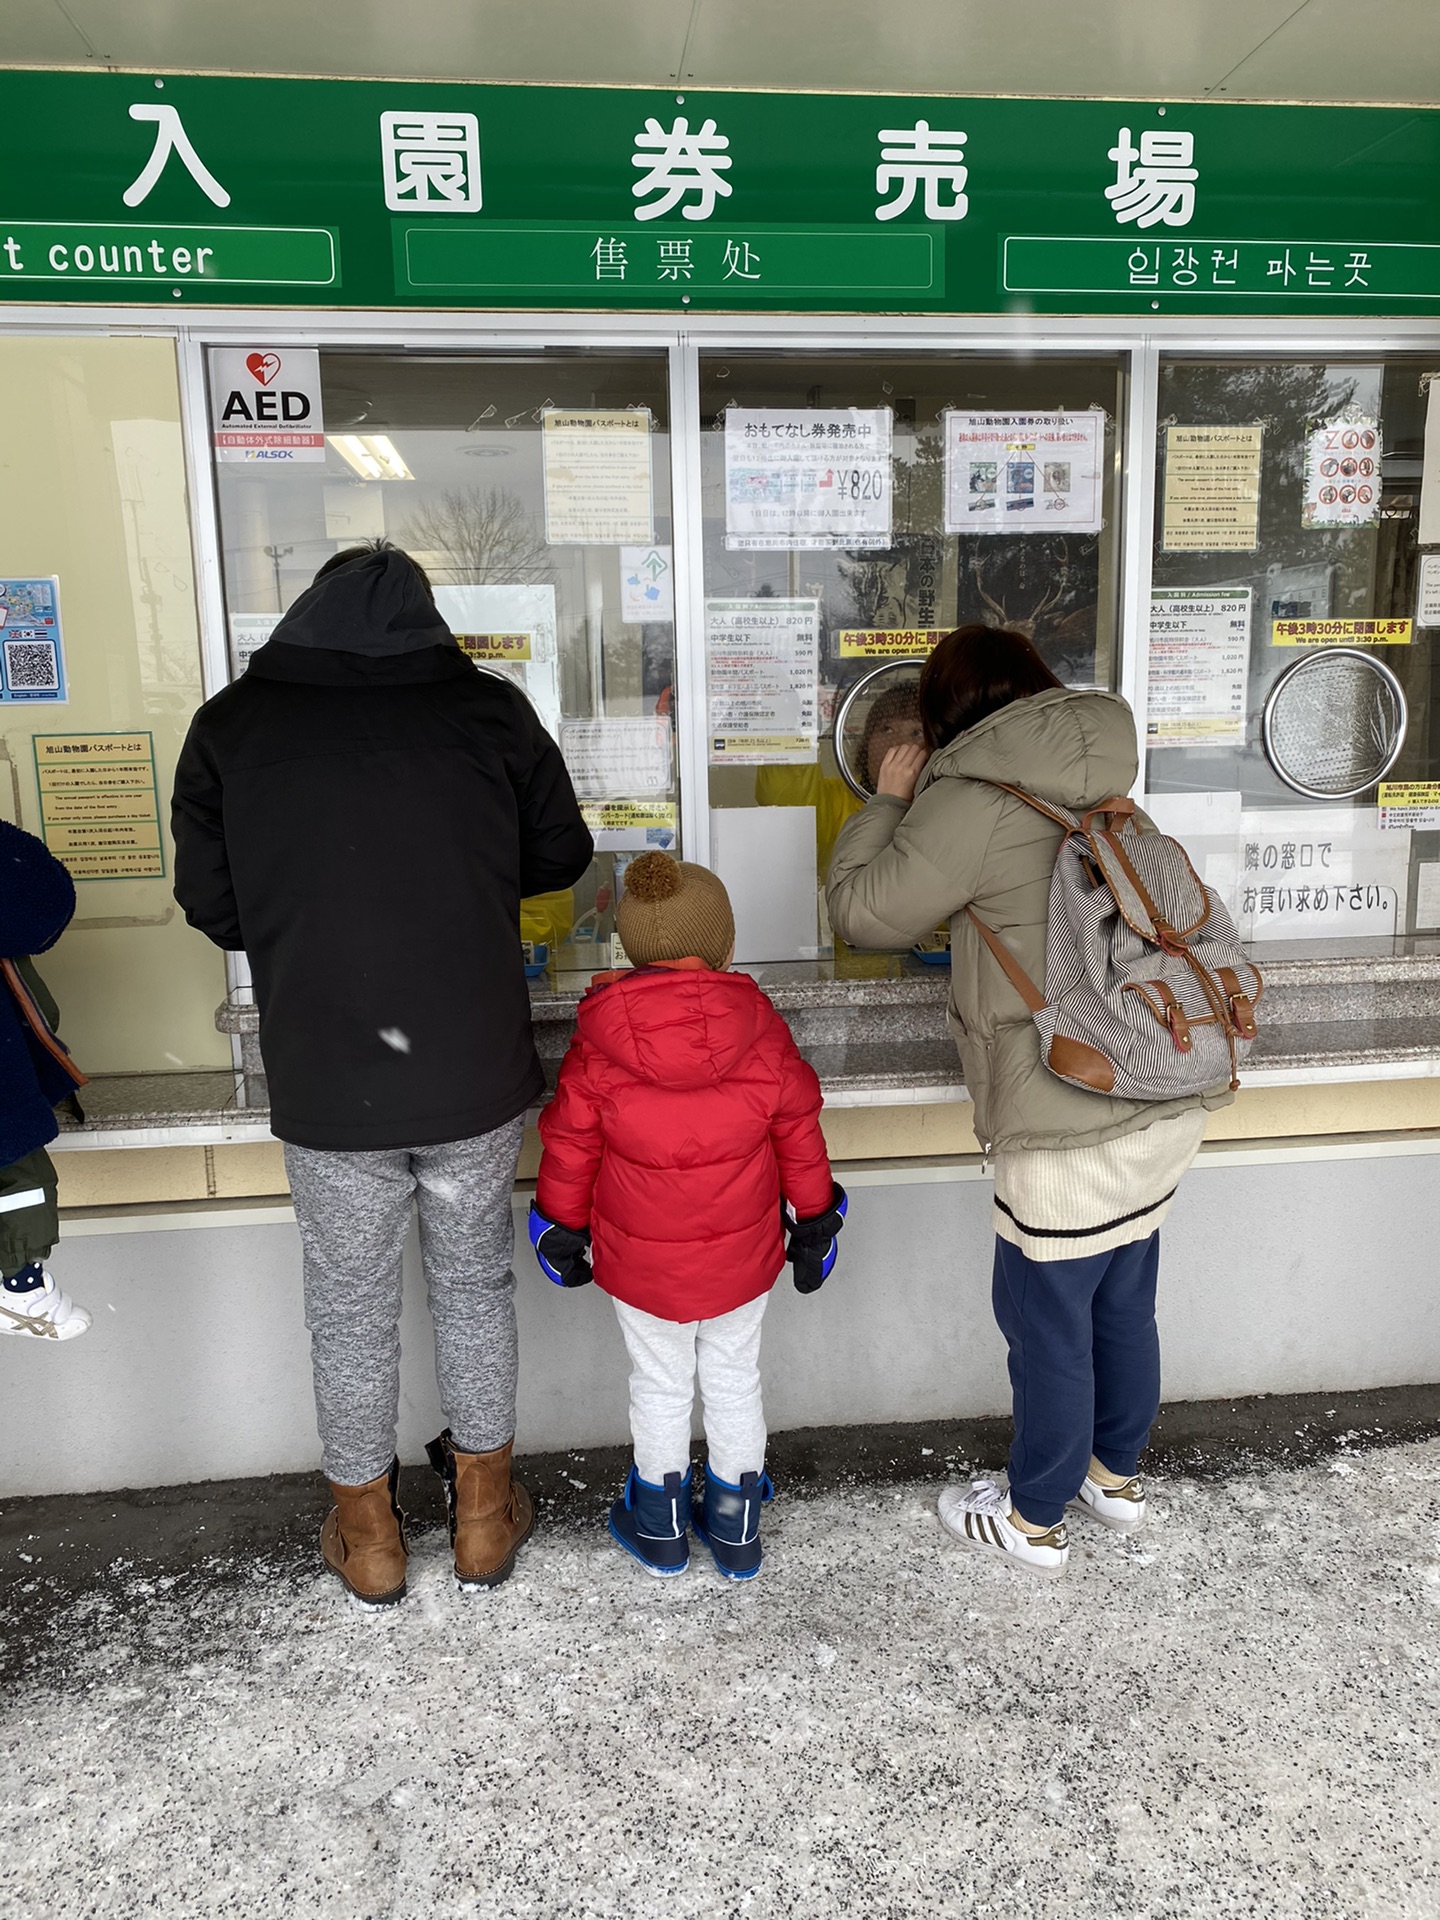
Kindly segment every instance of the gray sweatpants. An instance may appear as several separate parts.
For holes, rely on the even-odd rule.
[[[435,1342],[436,1375],[444,1416],[459,1451],[487,1453],[513,1438],[518,1358],[514,1302],[512,1190],[525,1122],[520,1117],[489,1133],[438,1146],[367,1152],[322,1151],[286,1144],[284,1154],[302,1242],[306,1323],[309,1327],[323,1471],[339,1485],[362,1485],[386,1472],[394,1456],[398,1414],[403,1251],[413,1199],[418,1203],[420,1244]]]

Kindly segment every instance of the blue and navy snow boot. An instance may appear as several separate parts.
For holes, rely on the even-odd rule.
[[[688,1566],[692,1471],[667,1473],[661,1486],[645,1482],[632,1464],[622,1497],[612,1504],[607,1525],[611,1536],[651,1573],[666,1577],[683,1573]]]
[[[774,1488],[767,1473],[744,1472],[737,1486],[722,1480],[706,1467],[702,1521],[698,1516],[692,1520],[697,1536],[708,1544],[720,1573],[731,1580],[749,1580],[757,1576],[761,1567],[760,1508],[774,1498]]]

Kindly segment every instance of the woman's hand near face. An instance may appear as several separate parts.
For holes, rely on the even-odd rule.
[[[930,755],[924,746],[905,745],[892,748],[887,751],[881,764],[877,785],[877,794],[898,798],[908,805],[913,800],[918,779]]]

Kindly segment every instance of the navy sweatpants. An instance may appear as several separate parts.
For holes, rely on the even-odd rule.
[[[1008,1343],[1015,1429],[1008,1474],[1012,1504],[1026,1520],[1043,1527],[1058,1523],[1083,1481],[1092,1454],[1115,1474],[1133,1475],[1159,1406],[1160,1362],[1155,1310],[1160,1233],[1096,1256],[1046,1262],[1034,1261],[1013,1244],[997,1236],[992,1297],[996,1320]]]

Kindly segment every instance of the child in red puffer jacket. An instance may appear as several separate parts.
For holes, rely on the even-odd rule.
[[[820,1085],[773,1006],[748,976],[727,972],[734,950],[734,917],[722,882],[705,868],[655,852],[631,863],[616,923],[634,971],[599,975],[583,1002],[554,1100],[541,1115],[542,1159],[529,1233],[549,1278],[570,1287],[592,1279],[612,1296],[632,1363],[630,1405],[635,1461],[608,1523],[612,1536],[654,1574],[684,1572],[692,1523],[726,1577],[748,1580],[760,1570],[759,1512],[774,1492],[763,1468],[766,1439],[758,1366],[761,1321],[770,1290],[789,1257],[799,1291],[814,1292],[830,1273],[847,1202],[832,1177],[820,1124]],[[698,1371],[708,1448],[702,1514],[691,1515],[690,1424]]]

